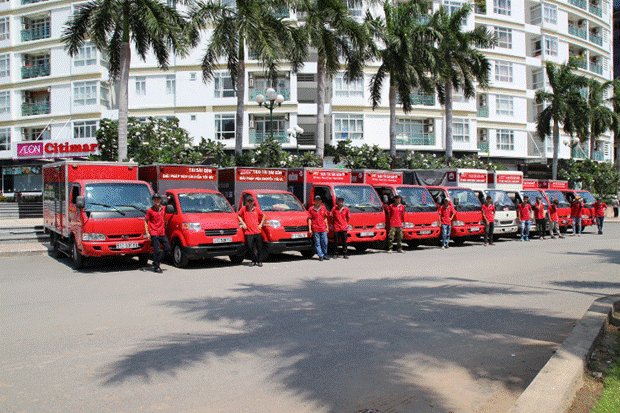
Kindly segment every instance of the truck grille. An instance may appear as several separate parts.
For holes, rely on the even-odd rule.
[[[513,220],[508,220],[506,221],[500,221],[500,224],[503,225],[511,225],[513,222]]]
[[[308,227],[307,225],[304,225],[300,226],[285,226],[284,228],[286,232],[301,232],[308,231]]]
[[[373,229],[376,227],[374,226],[356,226],[353,228],[358,229]]]
[[[121,235],[107,235],[107,238],[110,240],[122,240],[134,238],[142,238],[142,234],[125,234]]]
[[[238,229],[234,228],[229,228],[227,229],[209,229],[205,230],[205,235],[208,236],[217,236],[232,235],[236,235]]]

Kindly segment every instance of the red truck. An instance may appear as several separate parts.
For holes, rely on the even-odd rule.
[[[548,180],[538,180],[538,187],[545,196],[549,205],[556,199],[558,202],[558,209],[557,207],[560,230],[564,233],[571,225],[571,216],[570,205],[567,201],[563,192],[568,189],[568,181]]]
[[[144,224],[145,211],[152,205],[152,192],[150,186],[145,182],[138,180],[138,164],[130,163],[63,161],[43,166],[44,202],[44,227],[49,232],[52,249],[55,255],[61,252],[71,257],[75,268],[81,268],[87,258],[126,255],[138,255],[141,264],[146,264],[151,248],[150,241],[145,237]]]
[[[382,200],[386,204],[392,203],[395,195],[400,195],[405,206],[405,220],[403,224],[403,238],[412,248],[424,242],[435,241],[439,237],[441,232],[440,219],[437,206],[428,190],[422,186],[408,185],[403,184],[403,173],[399,171],[355,170],[352,174],[352,181],[366,183],[373,186]],[[386,230],[389,231],[389,219],[386,213]]]
[[[577,196],[581,197],[583,201],[582,215],[582,219],[581,223],[582,229],[587,227],[587,226],[595,224],[594,213],[592,204],[596,202],[596,200],[589,191],[581,190],[573,190],[566,188],[561,191],[564,195],[568,203],[571,204]]]
[[[386,238],[385,215],[382,204],[376,192],[372,186],[367,184],[357,184],[351,183],[351,171],[347,169],[309,168],[289,169],[288,176],[289,189],[300,198],[308,208],[312,206],[314,197],[320,196],[329,212],[334,207],[337,198],[344,197],[344,205],[348,207],[351,215],[348,232],[348,243],[359,251],[363,251],[373,246],[381,248]],[[330,228],[328,232],[328,239],[334,243],[334,232],[330,221]]]
[[[221,193],[234,205],[240,208],[248,197],[253,197],[257,206],[265,213],[265,222],[261,232],[264,241],[263,262],[270,253],[278,253],[286,251],[299,251],[303,256],[308,258],[313,256],[315,252],[312,240],[308,233],[307,212],[299,200],[288,190],[286,169],[272,168],[251,168],[233,167],[219,170],[219,188]]]

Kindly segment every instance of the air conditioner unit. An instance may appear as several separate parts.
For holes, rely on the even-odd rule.
[[[579,27],[583,27],[585,25],[586,21],[585,19],[582,19],[578,20],[577,24]]]

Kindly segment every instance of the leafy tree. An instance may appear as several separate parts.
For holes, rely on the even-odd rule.
[[[364,169],[362,168],[387,170],[391,169],[391,156],[376,145],[371,146],[364,144],[358,147],[351,145],[351,140],[339,141],[336,147],[331,147],[329,151],[334,157],[334,162],[338,164],[341,163],[347,168],[354,169]]]
[[[570,188],[580,187],[601,196],[606,196],[615,195],[620,185],[620,174],[611,163],[600,163],[587,159],[582,161],[571,159],[561,159],[559,162],[558,179],[568,180]]]
[[[541,90],[536,91],[536,103],[548,105],[538,116],[537,123],[537,129],[539,137],[544,140],[547,136],[553,136],[553,152],[552,179],[557,179],[558,173],[558,155],[559,151],[560,123],[562,123],[564,131],[572,136],[575,132],[582,137],[586,135],[584,128],[587,124],[587,118],[584,117],[585,112],[585,102],[579,90],[587,85],[587,79],[572,72],[577,68],[577,61],[572,59],[567,63],[558,66],[551,62],[546,62],[546,73],[551,91]]]
[[[611,129],[616,134],[620,133],[618,129],[619,125],[618,118],[618,114],[613,111],[607,104],[609,100],[605,99],[604,95],[606,90],[613,86],[614,81],[609,81],[602,83],[594,79],[589,79],[588,90],[588,95],[586,105],[589,128],[590,159],[594,159],[594,154],[596,147],[596,141],[599,136]]]
[[[230,167],[235,165],[235,156],[225,153],[225,145],[220,142],[208,140],[203,137],[195,149],[197,151],[198,151],[203,159],[202,163],[222,167]]]
[[[168,68],[170,50],[179,55],[186,55],[188,45],[182,32],[185,21],[176,9],[159,0],[94,0],[78,8],[74,15],[68,22],[61,39],[71,56],[75,55],[89,38],[100,51],[106,53],[109,58],[109,73],[111,82],[118,82],[119,90],[118,161],[124,161],[127,157],[128,88],[131,53],[130,43],[134,44],[135,49],[142,60],[146,60],[147,55],[152,48],[158,64],[163,70]]]
[[[433,154],[423,154],[418,152],[406,151],[404,156],[400,158],[399,167],[406,169],[441,169],[448,168],[447,159],[444,157],[437,157]],[[497,170],[502,170],[506,169],[503,165],[483,160],[476,155],[470,157],[454,158],[449,167],[452,168],[467,168],[474,169]]]

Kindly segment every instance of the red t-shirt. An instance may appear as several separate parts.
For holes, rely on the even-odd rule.
[[[308,209],[308,215],[311,220],[311,228],[313,232],[327,232],[327,227],[324,219],[328,216],[328,213],[325,206],[322,204],[318,211],[313,206]]]
[[[158,211],[152,207],[148,209],[145,216],[145,220],[148,222],[148,226],[149,232],[151,236],[164,236],[165,234],[164,217],[165,219],[165,208],[161,205]]]
[[[594,203],[593,205],[595,213],[595,217],[604,217],[605,215],[605,208],[607,208],[607,205],[604,203]]]
[[[482,206],[482,210],[484,215],[488,221],[490,223],[494,221],[494,216],[496,209],[494,205],[490,205],[484,204]]]
[[[441,224],[447,225],[451,225],[452,223],[451,219],[452,215],[456,213],[455,208],[451,205],[450,204],[447,208],[442,205],[438,208],[438,211],[440,215],[441,220]]]
[[[238,212],[238,215],[242,218],[246,225],[246,229],[243,230],[245,235],[251,235],[260,234],[261,230],[258,226],[262,220],[264,215],[260,209],[255,206],[252,210],[248,210],[244,204]]]
[[[576,217],[578,218],[582,217],[582,212],[583,204],[580,202],[573,202],[571,206],[571,217]]]
[[[535,219],[544,219],[545,217],[544,206],[542,202],[540,203],[535,203],[534,206],[535,215]]]
[[[557,209],[554,205],[550,205],[548,208],[549,215],[550,217],[550,221],[554,222],[558,222],[559,220]]]
[[[348,208],[343,206],[343,208],[339,210],[338,206],[334,206],[332,210],[331,209],[331,214],[333,218],[334,231],[348,231],[348,221],[350,217],[350,212]]]
[[[401,204],[397,206],[391,203],[388,207],[390,222],[390,227],[401,228],[403,227],[404,218],[405,210],[405,205]]]
[[[531,218],[531,213],[532,209],[530,204],[529,203],[525,204],[521,203],[518,207],[519,213],[519,217],[521,221],[529,221]]]

